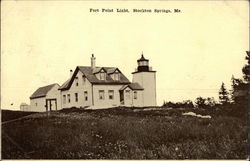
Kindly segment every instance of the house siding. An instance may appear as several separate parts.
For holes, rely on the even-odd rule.
[[[38,98],[32,99],[30,101],[30,111],[41,112],[47,111],[46,110],[45,105],[45,101],[46,97],[42,97]]]
[[[141,90],[134,90],[133,93],[133,106],[138,107],[143,107],[144,106],[143,101],[143,91]],[[134,92],[137,92],[137,97],[135,100],[134,96]]]
[[[23,111],[30,111],[31,110],[30,105],[20,105],[20,110]]]
[[[78,87],[77,84],[76,86],[77,82],[75,78],[71,86],[68,90],[61,91],[61,106],[62,108],[79,107],[83,107],[92,106],[92,85],[86,78],[84,84],[83,77],[83,73],[80,71],[77,72],[76,76],[78,79]],[[84,92],[87,91],[88,96],[88,100],[86,101],[84,96]],[[78,101],[75,100],[75,93],[77,93],[78,97]],[[68,94],[70,94],[70,104],[68,101]],[[64,94],[66,97],[66,101],[65,103],[63,99]]]
[[[128,87],[126,87],[123,92],[124,92],[124,106],[129,106],[142,107],[143,105],[143,91],[141,90],[132,90]],[[136,99],[135,96],[135,92],[137,93],[136,95]],[[129,95],[128,93],[127,91],[129,91]]]
[[[133,92],[130,88],[126,87],[128,88],[125,88],[123,92],[124,92],[124,105],[127,106],[132,106],[133,104]]]
[[[106,107],[119,106],[120,104],[120,98],[119,89],[124,85],[93,85],[93,95],[95,96],[93,100],[94,103],[94,107]],[[113,90],[114,92],[113,99],[109,99],[109,94],[108,92],[109,90]],[[100,99],[99,96],[99,91],[102,90],[104,91],[104,99]]]
[[[51,106],[52,110],[60,110],[62,108],[61,105],[61,100],[60,91],[57,89],[61,86],[57,85],[56,85],[47,93],[46,98],[47,99],[56,99],[57,101],[57,103],[54,102],[56,101],[52,101],[51,103],[52,107]]]

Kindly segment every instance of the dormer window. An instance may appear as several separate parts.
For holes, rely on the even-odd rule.
[[[110,75],[113,80],[118,81],[120,80],[120,73],[119,69],[115,69],[112,73],[110,71]]]
[[[120,79],[120,73],[114,73],[114,80],[119,81]]]
[[[100,80],[105,80],[106,78],[106,73],[102,72],[100,74]]]
[[[97,79],[102,80],[106,80],[106,74],[107,74],[105,69],[103,68],[98,68],[100,69],[96,68],[93,72],[95,75]]]
[[[106,80],[106,74],[105,70],[102,69],[99,74],[100,74],[100,80]]]

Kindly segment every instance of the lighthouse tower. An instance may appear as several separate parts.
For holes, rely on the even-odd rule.
[[[133,78],[132,82],[134,83],[138,83],[144,88],[142,96],[142,105],[145,106],[155,106],[157,105],[156,100],[156,71],[153,71],[151,67],[149,67],[149,60],[144,58],[143,54],[142,54],[140,59],[137,60],[138,66],[135,72],[131,73],[133,74]]]

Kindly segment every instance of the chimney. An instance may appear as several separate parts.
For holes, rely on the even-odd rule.
[[[73,70],[70,70],[70,76],[71,78],[73,74]]]
[[[91,61],[91,67],[92,69],[95,68],[95,61],[96,57],[95,59],[94,54],[92,54]]]

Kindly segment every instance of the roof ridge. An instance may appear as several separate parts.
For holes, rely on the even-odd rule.
[[[117,68],[119,67],[109,66],[97,66],[94,68]],[[93,68],[91,66],[76,66],[79,67],[86,67]]]
[[[99,67],[93,68],[90,66],[77,66],[72,76],[72,77],[68,78],[70,79],[68,80],[61,85],[59,89],[61,90],[65,90],[69,89],[73,82],[73,79],[76,75],[78,71],[78,70],[82,72],[86,77],[87,80],[92,84],[127,84],[131,82],[127,79],[127,78],[120,70],[118,67]],[[107,70],[111,70],[109,69],[117,69],[121,72],[120,79],[119,81],[115,80],[110,76]],[[108,74],[106,77],[106,80],[101,80],[96,77],[95,74],[96,69],[100,69],[103,68]]]
[[[49,91],[56,85],[61,86],[57,83],[52,83],[54,84],[50,84],[46,86],[39,87],[30,97],[30,99],[42,97],[46,96]]]
[[[41,88],[46,87],[54,85],[60,85],[57,83],[52,83],[54,84],[50,84],[45,86],[38,87]]]

